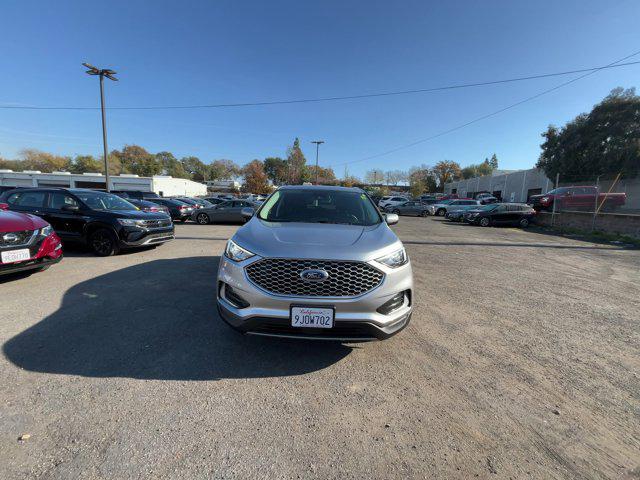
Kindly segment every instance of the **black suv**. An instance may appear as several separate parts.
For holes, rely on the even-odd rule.
[[[53,188],[26,188],[6,192],[0,195],[0,203],[7,203],[10,210],[34,214],[49,222],[61,239],[66,242],[80,242],[86,244],[99,256],[115,255],[121,249],[161,244],[174,238],[174,226],[167,214],[138,211],[132,204],[113,194],[89,189]]]

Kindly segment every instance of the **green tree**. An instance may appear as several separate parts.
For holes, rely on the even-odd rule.
[[[118,158],[124,171],[130,173],[142,176],[151,176],[160,174],[162,171],[162,165],[157,161],[155,156],[142,147],[137,145],[126,145],[121,151],[115,150],[110,154]]]
[[[203,163],[198,157],[192,156],[186,156],[188,157],[183,157],[180,161],[181,164],[186,173],[189,174],[194,181],[202,182],[210,179],[209,176],[209,170],[208,166]]]
[[[184,178],[189,179],[191,178],[191,174],[185,170],[183,164],[170,152],[163,151],[163,152],[156,153],[155,157],[157,162],[162,166],[162,173],[171,176],[175,178]]]
[[[310,180],[310,175],[308,169],[305,169],[306,163],[306,159],[301,149],[299,139],[295,138],[293,145],[287,150],[287,161],[289,172],[289,180],[291,184],[299,184]]]
[[[640,174],[640,99],[633,88],[625,90],[617,87],[588,113],[579,115],[560,129],[552,125],[542,134],[544,141],[541,146],[542,152],[536,166],[543,169],[549,178],[555,178],[556,174],[566,177],[592,178],[598,175],[621,174],[635,177]]]
[[[498,169],[498,159],[495,153],[494,153],[490,159],[488,159],[488,162],[491,166],[493,171],[494,170]]]
[[[287,183],[287,172],[288,170],[287,161],[279,157],[269,157],[264,160],[264,168],[265,172],[274,185],[281,185]]]
[[[69,171],[71,166],[71,158],[66,156],[60,156],[34,149],[25,149],[20,152],[22,167],[23,169],[32,170],[38,170],[44,173],[50,173],[54,171]]]
[[[70,169],[72,173],[80,173],[93,172],[104,173],[104,164],[98,159],[90,155],[77,155],[73,160]]]
[[[20,160],[11,160],[5,159],[0,157],[0,169],[8,169],[12,170],[17,171],[23,170],[22,161]]]

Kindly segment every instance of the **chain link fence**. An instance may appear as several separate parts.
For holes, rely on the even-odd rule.
[[[532,206],[538,211],[537,222],[542,225],[591,232],[597,231],[640,238],[640,177],[621,174],[595,175],[571,175],[560,173],[554,178],[549,178],[542,170],[531,169],[458,181],[446,185],[445,193],[456,194],[460,197],[476,198],[481,193],[490,193],[501,202],[512,203],[526,203]]]

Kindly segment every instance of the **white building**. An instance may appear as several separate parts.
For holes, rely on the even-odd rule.
[[[105,176],[99,173],[72,174],[67,172],[42,173],[38,171],[29,171],[15,172],[11,170],[0,169],[0,186],[43,187],[88,188],[106,189]],[[124,174],[120,175],[109,175],[110,190],[138,190],[154,192],[162,196],[172,196],[181,195],[190,196],[205,195],[207,191],[206,185],[186,179],[176,178],[165,176],[141,177],[137,175]]]

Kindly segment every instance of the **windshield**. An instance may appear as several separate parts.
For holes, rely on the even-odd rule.
[[[112,211],[126,211],[137,210],[139,209],[129,202],[116,195],[108,193],[86,191],[88,192],[74,192],[75,195],[85,204],[93,210]]]
[[[264,204],[257,215],[260,219],[272,222],[329,223],[368,226],[378,224],[382,220],[376,208],[364,193],[348,191],[328,190],[295,190],[280,190],[274,193]]]

